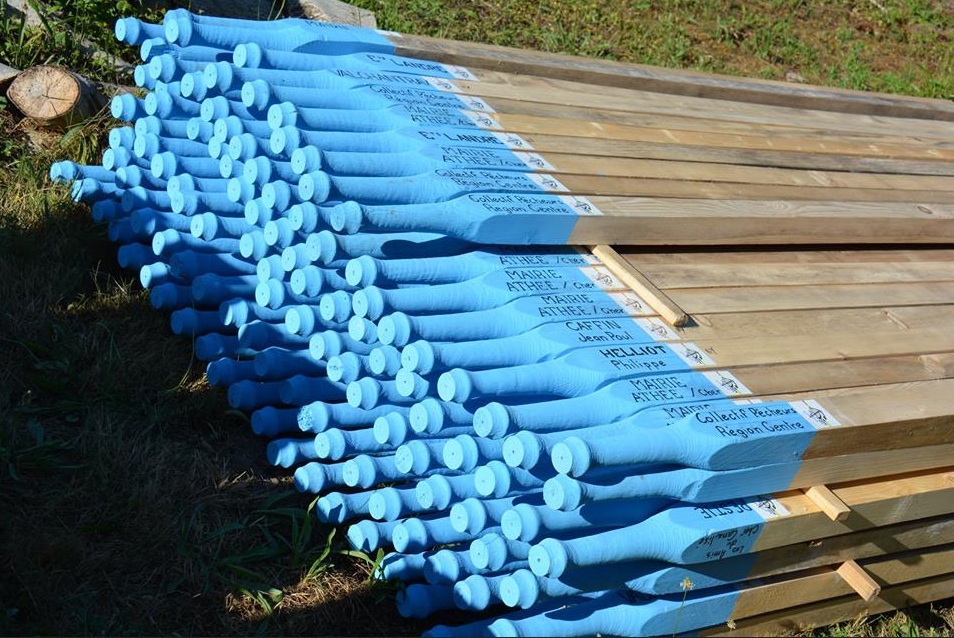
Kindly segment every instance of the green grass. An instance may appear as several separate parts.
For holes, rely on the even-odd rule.
[[[208,387],[188,341],[171,334],[165,314],[152,310],[133,273],[120,270],[104,228],[91,223],[87,206],[75,204],[44,177],[53,159],[96,162],[112,122],[105,116],[65,134],[34,130],[0,100],[0,634],[155,635],[415,634],[431,624],[398,619],[386,588],[368,583],[368,557],[348,555],[339,535],[312,522],[310,497],[293,492],[288,472],[266,466],[263,442],[251,436],[247,423],[230,412],[221,392]],[[666,66],[935,97],[954,97],[954,6],[949,2],[905,1],[824,2],[757,0],[585,2],[561,0],[361,0],[357,3],[376,12],[381,28]],[[100,82],[119,79],[111,68],[82,54],[63,27],[133,61],[135,52],[112,42],[111,21],[120,13],[149,14],[142,6],[96,0],[55,0],[44,13],[45,24],[30,30],[14,19],[0,18],[0,60],[20,68],[43,62],[63,63]],[[938,636],[954,632],[954,607],[948,603],[819,630],[813,635]]]

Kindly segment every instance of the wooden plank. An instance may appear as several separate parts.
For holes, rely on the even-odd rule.
[[[946,263],[954,261],[954,250],[927,246],[911,249],[893,247],[877,249],[852,247],[840,250],[777,246],[770,249],[760,248],[741,250],[735,248],[717,247],[701,249],[681,249],[677,251],[668,251],[616,245],[615,249],[641,267],[672,265],[727,264],[750,266],[764,264],[827,264],[834,263],[857,264],[875,264],[879,266],[890,263],[928,263],[937,262]]]
[[[594,111],[599,119],[625,115],[649,118],[664,117],[709,122],[711,128],[742,125],[776,131],[795,130],[810,131],[820,134],[868,137],[898,137],[897,131],[906,131],[911,134],[905,142],[915,139],[938,140],[954,140],[954,133],[941,123],[907,118],[870,117],[834,112],[759,105],[610,87],[595,87],[588,83],[564,81],[536,76],[501,73],[469,66],[468,70],[478,78],[480,86],[474,81],[457,80],[445,85],[448,89],[470,95],[478,92],[497,111],[519,113],[538,105],[554,106],[568,114]]]
[[[858,560],[907,550],[918,549],[954,542],[954,519],[948,513],[938,517],[864,530],[773,549],[755,555],[753,566],[748,573],[750,579],[773,576],[797,570],[835,564],[850,559]]]
[[[848,532],[874,528],[894,523],[937,515],[950,511],[954,495],[954,475],[949,468],[870,480],[860,481],[830,486],[836,495],[852,509],[851,515],[842,521],[833,521],[820,511],[810,499],[799,492],[788,492],[775,496],[788,513],[767,521],[753,547],[754,551],[829,537]]]
[[[617,86],[625,88],[738,101],[855,113],[936,120],[954,121],[954,106],[943,101],[827,88],[705,74],[689,71],[664,69],[639,65],[514,49],[490,45],[444,40],[419,36],[392,36],[398,54],[424,58],[452,64],[498,69],[510,72],[580,81],[595,85]]]
[[[730,289],[685,289],[668,291],[669,296],[690,315],[803,309],[883,307],[886,303],[892,306],[920,306],[924,312],[931,312],[929,306],[954,304],[954,284],[947,282],[930,283],[896,283],[870,284],[862,286],[850,285],[804,286],[798,287],[776,286]]]
[[[856,142],[840,139],[818,139],[810,137],[790,137],[767,134],[761,135],[684,130],[583,121],[566,120],[528,115],[504,114],[483,114],[497,121],[497,125],[483,127],[521,134],[547,134],[555,131],[562,135],[603,139],[614,139],[631,141],[759,150],[773,150],[915,160],[929,158],[944,161],[954,160],[954,150],[946,143],[875,144],[862,141]]]
[[[770,285],[775,286],[832,285],[858,284],[954,281],[954,262],[881,263],[876,265],[848,263],[818,264],[787,263],[765,264],[754,262],[741,267],[737,264],[652,264],[638,266],[638,260],[628,260],[657,286],[662,289],[750,287]]]
[[[765,167],[773,167],[818,170],[954,176],[954,163],[945,161],[935,161],[925,157],[912,160],[772,150],[759,150],[724,147],[715,148],[699,145],[642,142],[625,140],[583,138],[550,133],[533,135],[521,134],[529,147],[542,153],[554,153],[664,160],[695,161]]]
[[[865,594],[860,598],[867,602],[872,600],[880,593],[881,583],[892,585],[941,576],[950,576],[953,572],[954,548],[948,545],[866,559],[863,568],[853,561],[848,561],[836,570],[823,569],[765,583],[754,583],[743,588],[731,615],[733,619],[749,618],[776,611],[849,596],[853,593],[861,594],[856,587],[863,588]]]
[[[954,305],[935,305],[924,308],[920,306],[842,308],[833,309],[825,308],[799,310],[778,310],[717,314],[696,313],[692,315],[692,322],[675,330],[685,340],[726,339],[745,337],[793,335],[811,335],[852,330],[859,333],[873,332],[885,335],[893,330],[904,330],[910,328],[927,328],[954,324]]]
[[[954,243],[954,225],[950,220],[953,209],[947,205],[864,202],[742,200],[592,197],[591,202],[602,214],[578,216],[567,243],[573,245],[611,244],[671,245],[839,244],[849,241],[859,244],[870,243]],[[499,221],[495,219],[485,229],[488,234]]]
[[[470,82],[454,82],[469,96],[479,95],[498,114],[544,117],[572,121],[582,121],[688,131],[707,132],[715,129],[721,132],[751,135],[755,134],[775,137],[834,138],[859,143],[881,143],[907,145],[923,140],[926,144],[954,141],[954,133],[947,131],[931,131],[936,135],[922,135],[916,130],[907,135],[890,132],[910,129],[910,119],[894,128],[870,127],[865,129],[841,125],[836,127],[822,127],[817,121],[798,125],[786,120],[761,121],[752,117],[734,117],[723,110],[699,111],[679,108],[671,103],[651,106],[649,101],[631,93],[626,95],[625,109],[616,110],[608,107],[602,96],[594,96],[588,105],[565,104],[579,100],[580,91],[587,92],[590,87],[583,85],[573,89],[571,95],[546,89],[535,94],[530,86],[517,89],[497,86],[487,81],[488,74],[478,69],[467,69],[482,79],[479,84]],[[524,78],[525,82],[534,82],[536,78]]]
[[[796,632],[801,633],[818,626],[853,620],[869,615],[891,611],[947,598],[954,589],[954,576],[944,575],[883,588],[878,597],[871,601],[865,601],[855,596],[847,596],[743,619],[694,633],[694,635],[735,637],[742,636],[763,636]]]
[[[856,173],[841,171],[805,170],[755,166],[747,166],[725,163],[671,160],[647,160],[635,158],[590,156],[577,153],[545,153],[545,160],[552,166],[542,170],[557,175],[598,175],[602,176],[693,181],[710,181],[735,183],[814,187],[872,189],[928,190],[935,189],[941,191],[954,189],[951,178],[921,175],[901,175],[881,173]]]
[[[729,372],[744,385],[764,399],[768,398],[786,400],[810,398],[830,389],[930,380],[945,378],[924,365],[919,356],[878,357],[837,361],[791,363],[767,366],[736,367]]]
[[[600,174],[601,162],[593,162],[593,174],[562,174],[557,177],[562,186],[561,191],[583,196],[657,197],[666,198],[728,200],[787,200],[791,202],[811,201],[870,202],[891,202],[925,204],[954,204],[954,190],[883,189],[773,184],[750,184],[710,180],[664,179],[606,176]]]
[[[744,337],[731,339],[697,340],[690,342],[676,342],[670,345],[678,352],[681,346],[703,352],[713,359],[718,367],[733,367],[739,365],[758,365],[785,362],[836,360],[874,356],[895,356],[954,351],[954,331],[940,327],[893,331],[885,333],[871,332],[860,333],[849,329],[843,331],[820,334]]]
[[[688,315],[637,270],[624,260],[609,246],[602,245],[589,248],[591,252],[624,283],[629,286],[641,298],[648,302],[651,307],[658,312],[663,319],[673,326],[682,326],[688,321]]]

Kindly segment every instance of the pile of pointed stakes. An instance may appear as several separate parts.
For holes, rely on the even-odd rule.
[[[441,610],[498,610],[498,616],[432,628],[431,635],[660,635],[692,631],[757,633],[845,619],[948,596],[954,581],[954,251],[943,246],[954,239],[954,105],[935,101],[733,79],[460,43],[298,20],[259,23],[200,16],[175,9],[158,25],[121,18],[115,35],[142,52],[135,78],[148,96],[119,95],[110,108],[126,125],[113,129],[100,167],[58,162],[50,170],[108,226],[122,266],[137,269],[155,308],[171,311],[172,331],[192,338],[212,384],[227,388],[230,405],[248,412],[273,464],[293,470],[298,489],[316,494],[319,519],[348,526],[347,538],[360,551],[388,550],[378,575],[406,583],[396,601],[402,614],[421,618]]]

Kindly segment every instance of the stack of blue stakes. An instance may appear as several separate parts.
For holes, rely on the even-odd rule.
[[[116,37],[142,52],[135,82],[150,92],[143,100],[125,93],[112,100],[112,115],[129,124],[113,129],[100,167],[59,162],[50,169],[53,180],[71,183],[73,197],[91,204],[94,219],[107,223],[122,267],[137,269],[155,308],[170,311],[173,332],[192,337],[211,384],[226,388],[231,406],[250,412],[254,433],[269,439],[268,460],[294,472],[297,489],[320,495],[316,508],[321,521],[348,525],[347,538],[359,550],[389,548],[379,576],[408,584],[397,597],[400,613],[419,618],[444,609],[480,610],[497,605],[501,617],[431,630],[431,635],[657,635],[717,625],[729,619],[761,521],[750,480],[709,481],[761,461],[757,457],[712,463],[713,455],[686,453],[677,438],[695,412],[734,405],[726,391],[665,344],[672,338],[642,302],[588,253],[568,247],[504,245],[523,231],[538,244],[552,237],[543,229],[516,228],[498,244],[479,245],[434,229],[468,226],[466,193],[521,193],[528,205],[560,199],[538,193],[525,157],[481,141],[472,121],[485,102],[439,89],[439,78],[467,77],[465,70],[423,61],[399,65],[386,35],[364,29],[292,20],[263,23],[197,16],[175,9],[158,26],[125,17],[116,24]],[[392,219],[416,216],[427,230],[395,229]]]

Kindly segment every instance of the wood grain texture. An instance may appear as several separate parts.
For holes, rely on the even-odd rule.
[[[419,36],[401,36],[392,38],[399,54],[425,58],[447,63],[503,70],[510,72],[587,82],[593,84],[736,101],[854,113],[950,121],[954,120],[954,106],[943,101],[827,88],[705,74],[689,71],[664,69],[639,65],[514,49],[492,45],[451,41]]]

